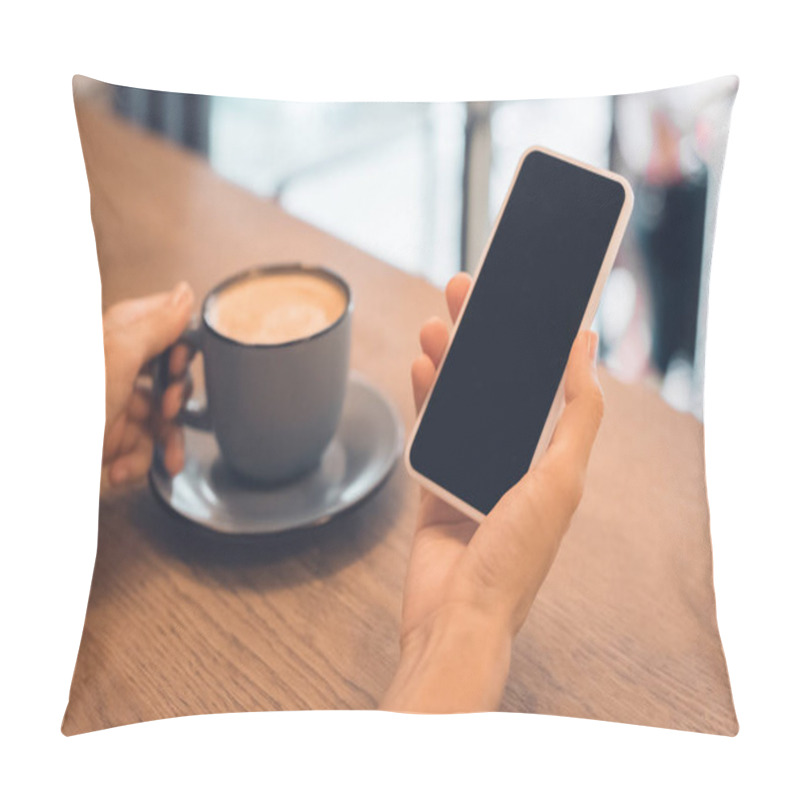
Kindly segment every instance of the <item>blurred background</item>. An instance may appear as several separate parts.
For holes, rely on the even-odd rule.
[[[725,77],[689,86],[622,96],[527,101],[426,103],[297,103],[181,94],[107,85],[83,78],[75,87],[133,122],[196,152],[224,177],[261,196],[273,198],[288,211],[400,268],[443,286],[458,269],[474,272],[522,152],[535,143],[622,174],[631,182],[636,197],[633,216],[603,296],[594,327],[600,335],[600,359],[621,380],[648,382],[673,406],[702,418],[707,289],[717,202],[731,110],[738,85],[736,77]]]

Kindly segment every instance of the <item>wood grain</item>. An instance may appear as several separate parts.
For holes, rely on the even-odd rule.
[[[419,497],[416,488],[399,465],[385,484],[364,503],[319,528],[286,535],[232,541],[215,537],[173,513],[144,485],[127,491],[103,491],[100,497],[98,551],[85,625],[63,728],[65,735],[179,715],[279,709],[374,708],[391,678],[398,654],[398,627],[405,570]],[[552,571],[516,644],[502,710],[564,715],[732,735],[738,730],[716,619],[701,424],[669,408],[648,388],[621,384],[603,374],[608,409],[590,468],[585,497]],[[199,298],[224,276],[252,265],[298,260],[328,265],[351,281],[355,298],[352,364],[392,399],[409,430],[414,416],[408,370],[418,350],[417,330],[429,316],[447,314],[441,293],[423,280],[399,271],[219,178],[202,160],[111,117],[88,103],[77,103],[78,119],[90,187],[104,303],[169,288],[180,279],[189,280]]]

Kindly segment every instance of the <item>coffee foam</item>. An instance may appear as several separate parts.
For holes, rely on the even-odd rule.
[[[248,344],[279,344],[312,336],[333,324],[345,310],[347,298],[342,288],[332,280],[318,274],[293,272],[291,273],[259,274],[235,283],[215,296],[209,304],[206,317],[210,325],[226,337]]]

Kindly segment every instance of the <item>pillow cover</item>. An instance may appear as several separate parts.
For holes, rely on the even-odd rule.
[[[716,617],[703,451],[702,388],[706,295],[717,198],[736,79],[724,78],[687,87],[619,97],[492,103],[298,104],[183,95],[118,87],[75,78],[76,109],[90,189],[105,313],[132,299],[171,291],[162,305],[186,304],[186,319],[219,282],[252,266],[280,264],[323,265],[343,277],[353,292],[352,369],[337,440],[340,456],[327,449],[319,475],[264,492],[240,487],[222,470],[211,434],[185,429],[182,463],[174,479],[164,475],[171,444],[158,445],[151,469],[143,419],[129,421],[128,434],[106,430],[96,566],[63,732],[69,735],[145,720],[217,712],[292,709],[376,708],[399,659],[398,633],[408,552],[418,506],[418,490],[402,468],[393,468],[402,429],[411,430],[415,414],[408,376],[421,325],[433,315],[447,318],[442,286],[459,268],[474,269],[519,155],[536,143],[628,176],[636,195],[635,213],[597,315],[606,409],[578,513],[515,644],[501,710],[564,715],[731,735],[738,729]],[[115,470],[108,454],[116,434],[139,460]],[[140,325],[145,306],[128,307],[131,323]],[[203,375],[195,361],[191,370],[202,394]]]

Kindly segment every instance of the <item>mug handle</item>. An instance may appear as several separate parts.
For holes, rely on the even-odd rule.
[[[152,372],[153,398],[156,407],[160,407],[162,397],[170,382],[169,367],[170,358],[173,348],[182,345],[188,347],[189,352],[187,368],[196,355],[202,348],[202,333],[201,324],[198,319],[194,319],[176,342],[154,359]],[[195,397],[190,397],[179,412],[176,418],[177,424],[183,425],[205,431],[212,431],[210,414],[207,404],[201,404]]]

